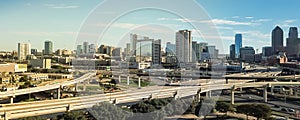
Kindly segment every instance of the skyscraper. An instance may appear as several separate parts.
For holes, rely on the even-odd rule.
[[[77,54],[78,55],[83,53],[83,50],[82,45],[77,45],[76,55]]]
[[[300,50],[299,46],[300,42],[300,39],[298,37],[298,32],[297,27],[291,27],[289,30],[289,35],[287,39],[286,38],[286,42],[287,48],[286,46],[287,54],[290,57],[295,57],[299,55],[298,51]]]
[[[179,61],[180,62],[191,62],[192,58],[192,46],[191,31],[187,30],[179,30],[176,34],[176,54],[177,58]]]
[[[95,44],[90,44],[88,47],[88,53],[96,53],[96,48]]]
[[[235,59],[235,44],[231,44],[230,47],[230,59],[233,60]]]
[[[242,48],[242,34],[236,34],[235,37],[235,58],[238,58],[236,59],[240,58],[240,48]]]
[[[52,41],[45,41],[44,49],[44,53],[45,55],[49,55],[53,53],[53,45]]]
[[[136,45],[138,41],[137,38],[138,37],[137,34],[132,34],[130,35],[130,39],[131,45],[130,43],[131,47],[130,45],[131,49],[130,48],[131,51],[131,55],[134,56],[136,55],[136,51],[137,47]]]
[[[157,64],[161,64],[161,40],[160,39],[158,40],[152,41],[152,64],[155,64],[153,65]]]
[[[200,53],[196,51],[199,51],[199,44],[198,46],[197,41],[192,41],[192,60],[190,61],[195,62],[199,61],[197,59],[197,53]]]
[[[273,54],[276,54],[278,52],[283,51],[283,30],[278,26],[277,26],[273,29],[272,34],[272,50]]]
[[[83,42],[83,54],[85,54],[89,53],[89,43],[87,42]]]
[[[131,54],[131,50],[130,43],[127,43],[126,46],[126,51],[124,51],[126,55],[126,56],[130,56]]]
[[[18,59],[21,60],[25,60],[26,58],[26,56],[31,54],[31,45],[28,43],[22,44],[24,43],[18,43]]]

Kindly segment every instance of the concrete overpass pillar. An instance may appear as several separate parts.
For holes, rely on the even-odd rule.
[[[264,86],[263,94],[264,100],[265,103],[269,102],[267,100],[267,90],[268,86],[266,86],[268,85]]]
[[[157,97],[158,96],[154,93],[150,95],[149,100],[156,99]]]
[[[290,96],[293,95],[293,88],[290,87],[289,90],[289,94]]]
[[[76,93],[78,90],[78,83],[75,83],[74,87],[75,85],[74,89]]]
[[[71,111],[73,106],[70,104],[68,104],[67,109],[66,111],[69,112]]]
[[[231,89],[231,104],[234,105],[234,93],[235,87],[234,85]]]
[[[212,91],[208,91],[207,93],[206,91],[206,97],[211,98],[211,95]]]
[[[10,104],[13,104],[14,102],[14,96],[11,96],[10,99]]]
[[[176,91],[173,96],[175,100],[179,99],[180,97],[178,93],[178,91]]]
[[[86,91],[86,83],[84,83],[83,86],[83,91]]]
[[[196,100],[198,102],[202,101],[201,100],[201,88],[197,91]]]
[[[129,85],[129,74],[127,77],[127,85]]]
[[[274,86],[271,86],[271,94],[274,95]]]
[[[138,88],[141,88],[141,79],[142,78],[138,77]]]
[[[121,76],[120,74],[118,78],[119,82],[120,84],[121,82]]]
[[[60,99],[61,95],[61,85],[58,89],[57,87],[57,99]]]
[[[4,120],[9,120],[10,119],[11,113],[9,112],[5,112],[4,115]]]

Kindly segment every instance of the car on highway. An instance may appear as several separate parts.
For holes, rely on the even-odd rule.
[[[33,84],[28,87],[37,87],[37,85],[35,84]]]
[[[280,108],[282,106],[278,105],[274,105],[275,108]]]
[[[288,112],[294,113],[296,111],[294,109],[290,108],[288,108]]]
[[[286,112],[288,112],[288,109],[286,108],[281,108],[281,111]]]

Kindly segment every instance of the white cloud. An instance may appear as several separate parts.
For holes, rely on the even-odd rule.
[[[279,24],[278,25],[278,26],[283,27],[290,27],[294,25],[291,25],[297,21],[298,20],[292,19],[287,19],[289,20],[285,20]]]
[[[210,21],[202,21],[202,23],[207,23],[212,22],[217,25],[245,25],[248,26],[253,24],[250,22],[242,22],[230,20],[220,19],[213,19]]]
[[[71,9],[77,8],[81,7],[77,5],[72,5],[58,4],[45,4],[45,6],[49,7],[47,8],[61,9]]]
[[[248,16],[244,18],[248,19],[253,19],[255,17],[250,16]]]
[[[295,19],[291,19],[289,20],[285,20],[284,23],[293,23],[297,21]]]
[[[233,16],[232,18],[236,19],[240,17],[238,16]]]
[[[252,20],[252,22],[268,22],[273,20],[271,19],[260,19],[256,20]]]
[[[216,26],[217,29],[222,30],[233,30],[233,28],[231,27],[220,26]]]

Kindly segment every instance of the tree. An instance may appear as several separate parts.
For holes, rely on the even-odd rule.
[[[84,111],[73,111],[65,113],[62,115],[57,116],[57,119],[62,120],[60,119],[67,120],[86,120],[86,118],[84,114]]]
[[[26,77],[21,77],[19,81],[22,82],[27,82],[28,80],[28,78]]]
[[[227,116],[227,112],[230,111],[230,112],[234,111],[234,109],[232,105],[232,104],[225,102],[217,102],[216,107],[215,107],[217,111],[224,112],[225,112]]]
[[[102,102],[104,103],[99,103],[99,105],[96,105],[89,109],[91,115],[95,118],[101,120],[125,120],[132,116],[132,112],[130,112],[123,110],[122,109],[111,104],[107,102]]]
[[[270,117],[271,113],[271,108],[268,106],[264,104],[243,104],[245,105],[241,105],[237,106],[237,111],[238,113],[242,113],[247,115],[247,120],[248,118],[249,115],[257,117],[257,119],[264,118],[266,119]]]
[[[238,113],[241,113],[246,115],[247,117],[246,119],[248,120],[248,117],[248,116],[253,114],[253,110],[252,112],[253,106],[249,104],[244,104],[242,105],[237,106],[236,110],[237,110]]]
[[[264,104],[253,104],[253,107],[251,108],[255,108],[253,110],[253,116],[257,117],[257,119],[264,118],[266,119],[270,117],[271,113],[271,108],[268,106]]]

